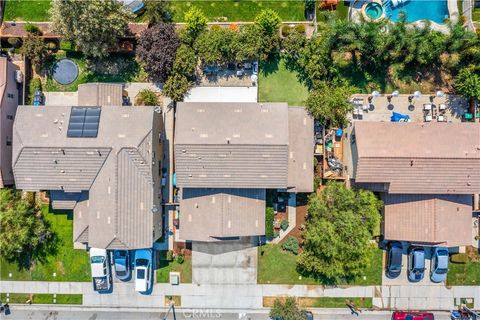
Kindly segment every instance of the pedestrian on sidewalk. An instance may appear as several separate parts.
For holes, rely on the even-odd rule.
[[[350,310],[352,315],[354,315],[358,317],[359,316],[359,312],[357,311],[358,309],[356,307],[351,301],[347,300],[346,304],[347,306]]]

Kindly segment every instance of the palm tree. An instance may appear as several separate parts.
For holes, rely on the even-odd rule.
[[[475,115],[475,102],[480,96],[480,76],[474,73],[470,70],[466,68],[461,69],[459,73],[455,79],[455,87],[458,92],[464,96],[469,98],[469,112]]]

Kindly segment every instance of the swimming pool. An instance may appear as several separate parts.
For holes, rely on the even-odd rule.
[[[393,22],[398,21],[400,12],[405,12],[407,16],[407,22],[410,23],[421,20],[428,20],[440,24],[445,24],[445,19],[449,17],[448,0],[383,0],[383,6],[385,10],[385,16]],[[397,2],[397,6],[393,5]]]

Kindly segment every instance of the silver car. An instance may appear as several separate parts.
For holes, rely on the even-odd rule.
[[[430,278],[432,282],[438,283],[443,282],[446,280],[448,269],[448,265],[449,253],[447,248],[441,247],[437,247],[433,249],[431,264]]]
[[[416,282],[420,281],[424,278],[425,268],[425,252],[423,248],[419,247],[414,247],[409,250],[408,259],[408,279],[412,282]]]

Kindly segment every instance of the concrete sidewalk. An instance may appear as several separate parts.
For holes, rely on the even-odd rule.
[[[451,288],[435,286],[367,286],[345,287],[329,287],[305,285],[213,284],[183,284],[176,286],[168,284],[155,284],[151,295],[142,295],[135,292],[133,283],[115,283],[112,294],[99,294],[93,291],[91,283],[46,282],[24,281],[0,281],[0,291],[6,293],[48,293],[83,294],[85,306],[158,308],[164,307],[165,296],[174,295],[181,295],[182,307],[187,308],[211,308],[254,309],[263,309],[263,296],[284,296],[288,295],[300,297],[337,297],[341,298],[360,297],[373,298],[374,306],[384,309],[411,309],[450,310],[455,309],[454,303],[457,298],[474,298],[474,309],[480,309],[480,286],[456,286]]]

